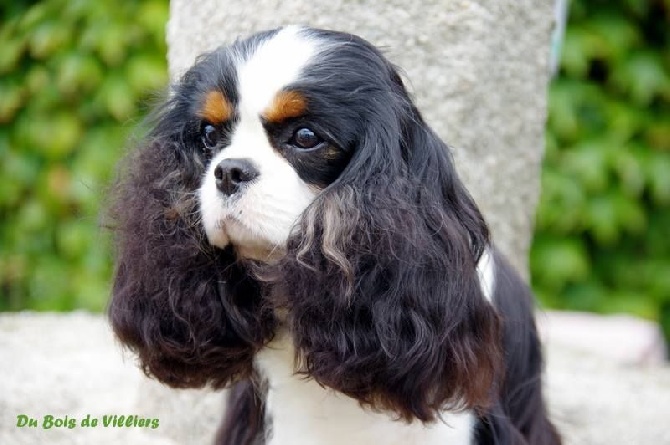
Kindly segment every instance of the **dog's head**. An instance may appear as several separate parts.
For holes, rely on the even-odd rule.
[[[496,315],[480,289],[476,265],[488,243],[488,230],[477,208],[457,176],[447,148],[426,125],[411,100],[395,68],[370,43],[348,34],[294,26],[258,34],[202,56],[175,86],[165,104],[157,111],[149,137],[123,167],[113,210],[117,229],[118,263],[109,315],[117,335],[139,354],[146,371],[172,386],[226,385],[251,373],[254,354],[271,339],[277,324],[274,314],[277,307],[297,349],[297,370],[376,409],[389,409],[406,418],[432,419],[438,409],[486,405],[500,360]],[[261,285],[247,265],[251,260],[267,279]]]

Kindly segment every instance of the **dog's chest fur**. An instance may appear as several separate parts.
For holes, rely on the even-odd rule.
[[[432,445],[471,445],[474,422],[474,415],[467,411],[459,413],[444,413],[442,421],[427,426],[417,421],[410,424],[400,420],[394,420],[391,415],[374,412],[361,408],[357,401],[320,385],[312,380],[295,374],[293,364],[294,350],[286,334],[278,337],[256,356],[257,369],[268,382],[266,413],[272,426],[268,432],[267,445],[407,445],[411,444]]]

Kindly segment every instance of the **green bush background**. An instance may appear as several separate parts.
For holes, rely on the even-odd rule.
[[[5,0],[0,6],[0,148],[2,158],[0,182],[0,310],[103,310],[108,296],[112,259],[108,236],[98,228],[98,214],[117,159],[122,155],[128,136],[147,108],[148,98],[167,83],[164,34],[168,13],[168,0],[128,1],[98,0],[46,0],[39,2]],[[534,288],[547,307],[604,312],[625,312],[663,321],[670,331],[670,23],[670,0],[576,0],[571,3],[560,71],[550,89],[549,114],[542,196],[530,259]]]
[[[562,54],[561,71],[550,88],[546,151],[542,179],[542,192],[531,256],[531,271],[534,289],[548,307],[611,313],[624,312],[662,321],[668,339],[670,331],[670,0],[579,0],[572,2]]]
[[[80,308],[99,311],[106,307],[111,273],[111,256],[108,235],[99,229],[99,211],[116,162],[124,150],[129,133],[144,111],[137,104],[147,103],[149,92],[165,86],[167,80],[164,32],[168,14],[168,2],[164,0],[132,1],[104,0],[47,0],[39,2],[5,0],[0,9],[0,112],[0,250],[0,310],[32,309],[65,311]]]

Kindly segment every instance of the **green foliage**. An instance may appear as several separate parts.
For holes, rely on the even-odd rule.
[[[603,312],[627,312],[661,321],[670,334],[670,106],[670,0],[575,0],[571,4],[560,73],[550,88],[546,157],[543,170],[542,193],[531,259],[532,276],[536,291],[550,307]]]
[[[35,309],[39,310],[102,309],[108,296],[111,261],[109,241],[98,226],[98,216],[115,163],[122,152],[130,130],[143,114],[137,105],[166,83],[164,28],[167,17],[167,0],[127,1],[100,0],[14,0],[0,5],[0,134],[0,310]],[[573,0],[564,46],[561,73],[551,87],[543,190],[531,258],[532,276],[537,293],[551,307],[606,312],[622,311],[663,320],[670,334],[670,66],[670,0]]]
[[[132,1],[96,0],[48,0],[37,2],[15,0],[0,7],[3,22],[0,30],[0,221],[0,310],[36,309],[40,310],[103,309],[108,296],[111,261],[109,240],[99,225],[99,215],[107,187],[113,175],[115,162],[121,155],[133,123],[140,119],[142,112],[137,105],[147,100],[147,93],[164,87],[167,81],[164,32],[169,3],[165,0]]]

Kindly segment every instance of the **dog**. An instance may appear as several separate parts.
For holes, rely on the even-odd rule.
[[[174,388],[229,388],[226,413],[215,440],[220,445],[512,444],[559,445],[561,440],[547,415],[542,394],[542,358],[531,292],[493,245],[480,211],[457,175],[448,147],[428,127],[410,97],[396,68],[371,44],[357,36],[335,31],[290,26],[257,34],[200,56],[154,113],[147,137],[121,164],[110,207],[116,247],[116,267],[108,315],[117,338],[137,355],[145,373]]]

